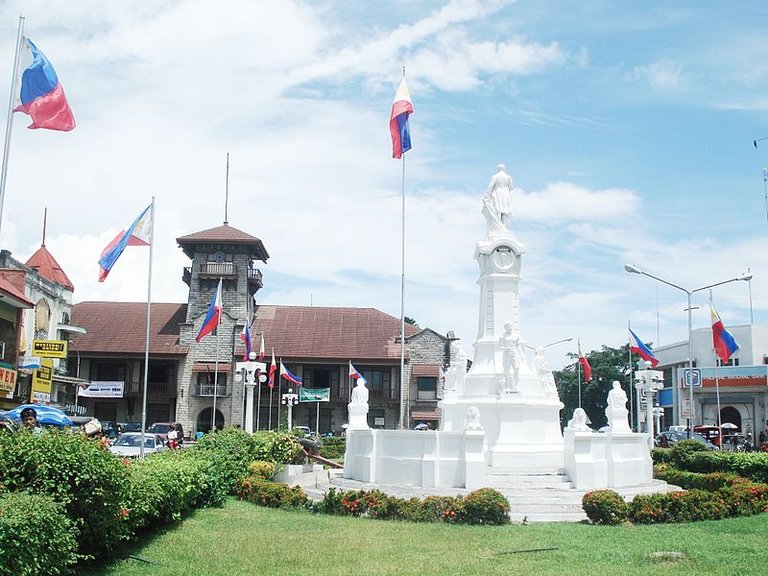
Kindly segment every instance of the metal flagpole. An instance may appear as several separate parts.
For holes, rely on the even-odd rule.
[[[277,429],[280,429],[281,414],[280,403],[281,394],[282,376],[282,369],[283,365],[281,356],[278,372],[278,394],[277,417]]]
[[[316,423],[315,432],[316,436],[320,436],[319,429],[319,410],[320,402],[319,399],[316,403],[317,408],[316,409]]]
[[[216,420],[216,411],[218,388],[218,369],[219,357],[220,329],[222,311],[219,310],[216,326],[216,352],[214,366],[215,369],[214,374],[214,394],[213,398],[212,421],[211,431],[216,432],[215,418]],[[217,291],[221,288],[223,280],[220,276],[218,287],[217,285]],[[214,300],[214,307],[218,303]],[[219,292],[218,297],[222,296]]]
[[[405,430],[409,409],[409,393],[404,374],[405,331],[404,297],[405,287],[405,156],[403,153],[402,162],[401,199],[401,297],[400,301],[401,315],[401,329],[400,336],[401,342],[400,357],[401,403],[400,428]]]
[[[147,296],[147,312],[144,369],[144,378],[142,396],[142,411],[141,434],[140,457],[143,458],[144,454],[144,436],[147,424],[147,397],[149,366],[150,333],[151,319],[151,296],[152,270],[154,243],[155,199],[153,195],[152,199],[150,213],[150,245],[148,275]]]
[[[2,162],[2,168],[0,172],[0,232],[2,229],[2,221],[6,182],[11,134],[13,122],[13,113],[18,76],[18,63],[23,34],[24,20],[24,16],[19,16],[19,21],[17,38],[10,92],[5,138]]]
[[[639,431],[639,390],[637,396],[638,404],[637,421],[635,421],[634,414],[633,389],[634,389],[634,372],[632,363],[631,340],[628,333],[628,339],[629,379],[629,386],[630,394],[629,398],[630,414],[630,423],[635,425],[635,431]],[[628,330],[631,330],[631,325],[628,320]]]

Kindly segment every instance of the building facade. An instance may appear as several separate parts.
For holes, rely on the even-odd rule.
[[[691,343],[693,354],[693,425],[718,425],[718,412],[722,423],[728,422],[736,425],[739,432],[755,436],[768,425],[768,326],[743,325],[726,327],[740,346],[726,366],[714,354],[712,331],[709,327],[692,331]],[[665,386],[658,395],[659,405],[664,411],[662,429],[675,425],[687,425],[687,407],[690,401],[691,390],[688,386],[688,341],[654,348],[653,353],[660,362],[656,369],[663,371]]]

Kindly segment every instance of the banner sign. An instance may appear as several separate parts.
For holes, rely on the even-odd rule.
[[[299,387],[299,402],[330,402],[330,388],[311,388]]]
[[[67,358],[67,340],[33,340],[33,345],[32,352],[34,356],[49,358]]]
[[[53,360],[49,359],[43,359],[41,367],[33,370],[32,385],[30,401],[35,402],[50,402],[51,391],[52,387]]]
[[[17,374],[16,370],[0,367],[0,398],[13,398],[14,389],[16,384]]]
[[[79,397],[107,398],[123,398],[124,381],[93,381],[83,387],[79,387],[78,394]]]

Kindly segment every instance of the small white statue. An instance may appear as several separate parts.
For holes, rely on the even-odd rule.
[[[467,431],[480,431],[484,429],[480,421],[480,414],[479,409],[475,406],[471,406],[467,411],[464,422],[463,429]]]
[[[612,388],[609,392],[607,399],[607,406],[605,411],[608,421],[609,428],[613,431],[631,431],[629,427],[628,418],[629,413],[626,407],[628,399],[626,394],[622,388],[619,381],[613,381]]]
[[[524,359],[523,347],[525,344],[520,340],[519,335],[512,332],[513,325],[510,322],[505,325],[505,330],[499,340],[499,348],[503,351],[502,360],[503,372],[502,379],[503,391],[514,393],[518,391],[518,383],[520,366]]]
[[[543,387],[546,394],[549,395],[557,395],[557,390],[555,380],[552,371],[549,367],[545,356],[544,355],[544,347],[537,347],[535,350],[535,355],[534,362],[538,378]]]
[[[368,404],[369,392],[366,386],[366,381],[364,377],[359,377],[356,381],[356,385],[352,392],[350,404],[357,405]]]
[[[587,414],[583,408],[576,408],[573,414],[572,419],[568,421],[567,429],[574,432],[591,431],[591,429],[587,424]]]

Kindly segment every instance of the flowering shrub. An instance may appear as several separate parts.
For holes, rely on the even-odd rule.
[[[597,490],[586,493],[582,499],[582,506],[588,518],[595,524],[615,525],[624,521],[627,517],[628,505],[619,494],[611,490]]]
[[[502,525],[509,523],[509,517],[510,507],[509,503],[501,493],[492,488],[482,488],[469,494],[462,500],[462,508],[461,512],[460,523],[467,524],[479,524]]]
[[[251,476],[255,476],[267,481],[273,479],[276,470],[276,466],[274,462],[255,461],[248,465],[248,474]]]
[[[298,508],[306,506],[308,500],[302,489],[298,486],[288,486],[280,483],[265,481],[253,476],[240,481],[237,493],[239,498],[259,505],[274,508]]]

